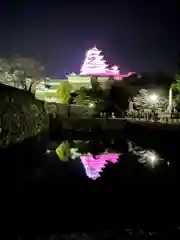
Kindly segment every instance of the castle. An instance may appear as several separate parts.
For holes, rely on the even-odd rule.
[[[51,84],[50,88],[46,90],[46,95],[47,95],[46,99],[41,100],[54,101],[51,96],[55,95],[56,89],[58,88],[61,81],[69,81],[69,82],[72,86],[74,90],[74,91],[78,90],[82,87],[91,88],[91,81],[92,77],[96,77],[97,80],[104,89],[108,84],[110,78],[111,79],[115,81],[121,80],[125,77],[127,77],[134,73],[130,72],[127,74],[121,74],[119,69],[117,65],[110,67],[107,65],[103,55],[101,54],[101,50],[98,50],[96,46],[92,47],[94,48],[89,49],[86,53],[84,62],[80,70],[80,74],[72,73],[68,75],[66,79],[60,80],[56,80],[58,79],[51,80]],[[37,94],[39,95],[44,90],[37,89]],[[49,99],[48,97],[49,94]]]

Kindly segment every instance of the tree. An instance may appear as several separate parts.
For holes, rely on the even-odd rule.
[[[128,102],[130,98],[137,94],[137,88],[133,86],[129,85],[129,82],[124,80],[120,81],[114,81],[114,82],[109,90],[109,96],[108,96],[106,101],[109,107],[108,108],[118,116],[122,116],[124,111],[125,112],[128,108],[129,104]]]
[[[67,81],[62,81],[59,86],[57,90],[56,91],[56,95],[58,99],[59,99],[62,104],[69,104],[71,96],[72,87],[70,83]]]
[[[111,109],[106,106],[108,106],[106,102],[102,100],[103,101],[99,101],[95,106],[95,115],[100,116],[98,115],[102,112],[109,112],[109,109]]]
[[[11,70],[12,74],[14,74],[16,78],[15,81],[19,81],[22,85],[23,88],[29,91],[34,92],[35,92],[36,88],[36,85],[43,80],[45,80],[45,77],[44,68],[40,63],[35,60],[30,58],[16,56],[11,58]]]
[[[180,76],[178,73],[175,77],[175,81],[173,82],[171,86],[174,91],[176,91],[180,92]]]
[[[9,60],[4,59],[0,59],[0,71],[1,81],[8,85],[26,90],[35,93],[36,89],[36,85],[43,80],[45,80],[44,68],[36,61],[30,58],[16,56],[14,57],[13,57]]]
[[[10,63],[7,59],[1,58],[0,61],[0,71],[4,73],[7,72],[11,71],[10,70]]]
[[[38,79],[44,77],[44,68],[40,63],[33,59],[25,57],[21,57],[15,56],[10,59],[11,65],[11,69],[13,73],[15,69],[16,70],[21,70],[25,72],[26,76],[31,78]]]
[[[76,103],[81,105],[84,104],[84,105],[94,102],[92,103],[97,103],[97,102],[102,100],[103,92],[102,88],[100,86],[99,82],[93,82],[92,87],[93,88],[88,88],[88,89],[84,87],[81,87],[79,91],[77,91],[76,102]]]
[[[91,77],[91,90],[92,94],[93,92],[97,94],[102,93],[102,89],[97,77]]]
[[[147,89],[140,89],[139,93],[134,97],[133,96],[133,101],[134,105],[138,108],[145,109],[145,108],[149,108],[150,101],[149,103],[148,98],[148,93]]]
[[[163,97],[151,92],[146,89],[140,89],[139,93],[134,97],[133,96],[133,100],[134,106],[138,109],[147,109],[158,108],[165,109],[167,106],[167,99]]]
[[[180,106],[180,74],[176,74],[175,78],[176,80],[172,83],[171,87],[173,91],[174,95],[173,93],[174,99],[176,106]]]
[[[124,77],[124,82],[125,80],[126,84],[136,87],[135,86],[140,88],[141,89],[148,89],[153,87],[158,88],[168,89],[172,82],[173,82],[173,78],[163,73],[159,72],[150,73],[146,72],[138,74],[133,74],[125,78]]]
[[[60,160],[64,161],[68,161],[70,156],[71,156],[70,149],[70,145],[68,141],[66,141],[62,142],[59,146],[59,147],[56,148],[56,153],[58,156]]]
[[[10,78],[9,72],[10,74],[11,65],[9,61],[7,59],[1,58],[0,61],[0,81],[5,84],[8,85],[13,85],[12,83],[13,79],[12,75]]]
[[[87,94],[86,90],[85,90],[82,88],[80,88],[80,90],[77,95],[75,99],[77,105],[84,105],[85,103],[86,97],[87,99]]]

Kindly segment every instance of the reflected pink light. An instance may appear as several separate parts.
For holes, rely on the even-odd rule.
[[[115,153],[108,153],[99,155],[95,156],[89,155],[84,155],[80,156],[80,158],[85,168],[87,176],[95,180],[96,179],[100,176],[100,171],[101,173],[104,167],[105,169],[105,167],[108,162],[108,161],[113,163],[117,163],[119,158],[119,154]]]

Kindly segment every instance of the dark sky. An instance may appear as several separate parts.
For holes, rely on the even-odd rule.
[[[173,74],[177,66],[177,54],[180,49],[180,25],[178,21],[178,15],[179,9],[175,1],[147,0],[146,1],[130,0],[119,1],[120,3],[113,4],[113,0],[108,3],[100,4],[77,3],[71,4],[59,3],[47,0],[45,4],[38,4],[37,1],[13,1],[17,3],[5,0],[1,4],[0,39],[0,57],[9,57],[15,54],[19,54],[37,59],[46,67],[48,73],[52,76],[61,78],[67,73],[74,71],[78,73],[84,58],[85,51],[90,48],[95,44],[98,48],[102,49],[106,60],[111,64],[118,64],[122,72],[133,71],[164,71]]]

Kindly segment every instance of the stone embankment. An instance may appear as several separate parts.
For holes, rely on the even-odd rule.
[[[44,103],[38,100],[30,93],[26,91],[17,89],[6,85],[0,84],[0,149],[4,148],[22,141],[28,138],[36,136],[44,131],[48,130],[49,124],[49,118],[47,114],[44,109]]]

